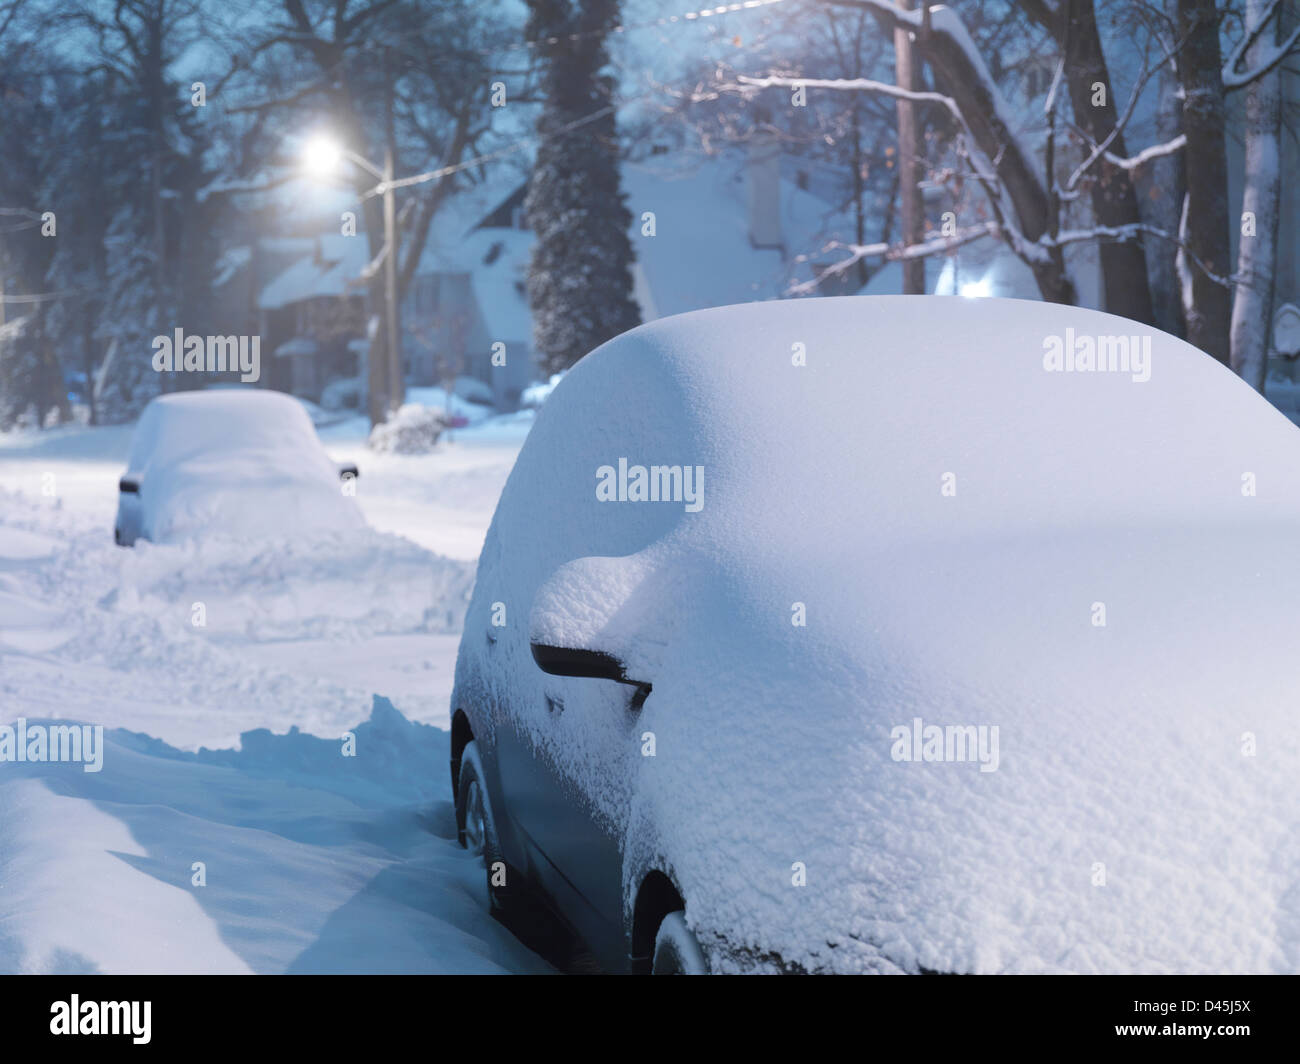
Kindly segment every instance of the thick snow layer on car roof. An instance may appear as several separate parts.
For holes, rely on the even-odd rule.
[[[1178,340],[1099,312],[1020,301],[888,297],[754,304],[663,319],[613,341],[573,368],[542,410],[504,493],[485,546],[458,667],[456,699],[513,706],[519,730],[585,792],[623,842],[629,888],[649,867],[670,870],[686,898],[687,916],[717,966],[886,971],[1293,971],[1300,967],[1300,840],[1293,797],[1300,757],[1292,684],[1284,669],[1300,587],[1300,441],[1293,427],[1225,368]],[[618,654],[654,691],[640,711],[547,712],[548,682],[529,657],[526,622],[483,642],[494,600],[545,627],[549,637]],[[599,501],[600,466],[678,464],[702,470],[702,503]],[[1125,335],[1147,361],[1112,370],[1049,368],[1056,346],[1115,350],[1108,337]],[[643,756],[645,732],[655,735],[655,757]],[[602,597],[600,611],[565,603]]]
[[[184,539],[200,533],[260,537],[291,537],[306,533],[348,532],[365,526],[355,503],[340,492],[339,472],[322,449],[308,414],[297,400],[281,393],[241,388],[170,394],[154,400],[145,410],[133,436],[127,473],[139,480],[144,533],[154,541]]]

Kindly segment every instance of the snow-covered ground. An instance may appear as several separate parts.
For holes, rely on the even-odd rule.
[[[84,773],[80,764],[0,764],[0,971],[490,971],[546,968],[487,916],[476,867],[456,844],[446,773],[448,704],[459,631],[477,556],[498,495],[532,420],[527,417],[481,421],[424,456],[375,455],[364,448],[365,423],[353,418],[320,430],[331,458],[360,465],[357,501],[374,531],[318,540],[251,543],[222,539],[117,549],[111,531],[130,428],[75,428],[0,437],[0,724],[58,718],[105,726],[103,771]],[[355,757],[343,757],[340,736],[356,733]],[[206,886],[193,885],[195,861],[205,867]]]

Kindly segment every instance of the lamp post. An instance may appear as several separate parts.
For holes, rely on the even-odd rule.
[[[394,181],[394,162],[391,146],[385,153],[384,165],[380,167],[328,137],[321,136],[308,141],[303,152],[303,159],[308,171],[317,176],[326,176],[335,172],[341,159],[346,159],[378,180],[382,189],[384,236],[386,359],[384,377],[387,383],[384,405],[386,415],[395,412],[399,404],[398,396],[402,373],[399,339],[396,260],[396,223]],[[373,386],[374,377],[371,373],[370,379]]]
[[[399,395],[401,391],[402,367],[399,340],[397,298],[395,194],[392,185],[394,174],[393,154],[390,147],[385,153],[383,184],[383,209],[386,251],[385,258],[385,296],[388,345],[387,351],[388,373],[388,387],[387,402],[389,415],[394,414],[400,405]]]

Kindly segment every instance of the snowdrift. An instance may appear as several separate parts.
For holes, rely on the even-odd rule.
[[[448,733],[406,720],[387,700],[375,697],[371,718],[352,729],[356,756],[344,758],[339,740],[261,730],[243,735],[240,748],[185,753],[149,736],[118,730],[107,733],[103,772],[87,773],[74,764],[5,764],[0,776],[0,973],[492,973],[549,970],[488,916],[480,867],[456,844],[454,814],[444,795]]]

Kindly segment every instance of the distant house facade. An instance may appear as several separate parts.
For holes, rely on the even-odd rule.
[[[359,377],[362,363],[356,341],[365,335],[365,294],[360,279],[368,258],[365,238],[330,234],[313,238],[284,238],[258,241],[256,258],[262,274],[270,278],[260,289],[257,304],[264,357],[263,384],[318,402],[326,385],[335,379]]]
[[[852,241],[852,221],[782,172],[782,156],[775,146],[760,143],[745,153],[714,155],[660,152],[623,164],[623,189],[632,218],[633,288],[644,321],[708,307],[783,297],[793,281],[810,280],[845,254],[826,245]],[[402,307],[402,353],[407,386],[455,385],[459,393],[505,410],[517,409],[523,392],[539,375],[526,288],[526,272],[534,238],[522,209],[527,185],[520,180],[501,187],[472,189],[453,198],[435,220]],[[257,259],[267,280],[257,298],[265,351],[274,355],[266,384],[316,401],[333,379],[356,377],[364,387],[365,290],[360,280],[368,259],[365,237],[326,236],[304,240],[261,241]],[[818,294],[838,294],[846,289],[829,285]]]

